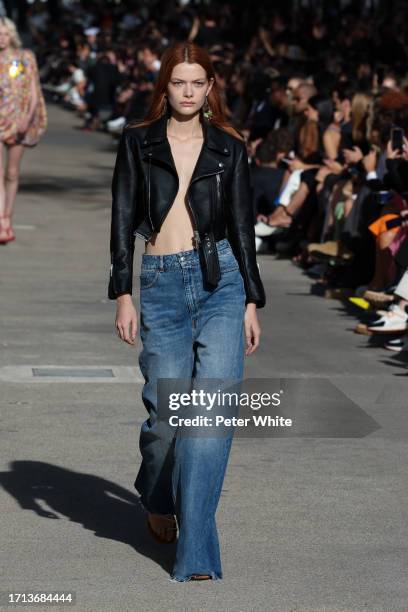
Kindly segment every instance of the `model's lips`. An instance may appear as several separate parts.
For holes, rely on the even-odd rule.
[[[184,106],[191,106],[195,104],[191,102],[190,102],[182,102],[181,105]]]

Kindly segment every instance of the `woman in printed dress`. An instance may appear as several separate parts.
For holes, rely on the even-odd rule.
[[[21,160],[25,147],[33,147],[37,145],[46,127],[47,121],[46,108],[39,81],[36,59],[32,51],[23,48],[14,24],[10,19],[0,16],[0,244],[6,244],[16,238],[11,225],[11,218],[18,187]]]

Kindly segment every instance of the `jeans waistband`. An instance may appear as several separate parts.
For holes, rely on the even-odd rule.
[[[159,268],[163,270],[193,263],[199,262],[199,255],[198,250],[195,248],[190,250],[170,254],[158,255],[143,253],[142,256],[142,265],[143,269],[150,268],[154,269]],[[223,238],[215,243],[217,248],[217,252],[220,252],[229,248],[232,248],[227,238]]]

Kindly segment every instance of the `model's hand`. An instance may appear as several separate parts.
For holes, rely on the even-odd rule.
[[[244,322],[246,342],[245,356],[248,356],[254,352],[258,348],[260,341],[261,328],[260,327],[256,311],[256,304],[252,303],[248,303],[246,307]]]
[[[117,307],[115,324],[118,335],[121,339],[129,344],[133,345],[135,344],[137,329],[137,314],[130,295],[129,294],[125,294],[118,297],[116,301],[117,303]]]
[[[20,134],[24,134],[27,132],[29,125],[30,122],[26,119],[28,118],[23,118],[18,121],[18,133]]]

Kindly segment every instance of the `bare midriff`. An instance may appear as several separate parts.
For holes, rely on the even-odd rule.
[[[189,184],[203,144],[203,138],[191,138],[182,142],[178,140],[168,137],[179,180],[179,189],[175,199],[163,222],[159,232],[155,232],[145,244],[145,252],[149,254],[162,255],[191,250],[196,247],[194,239],[194,221],[186,197]]]

